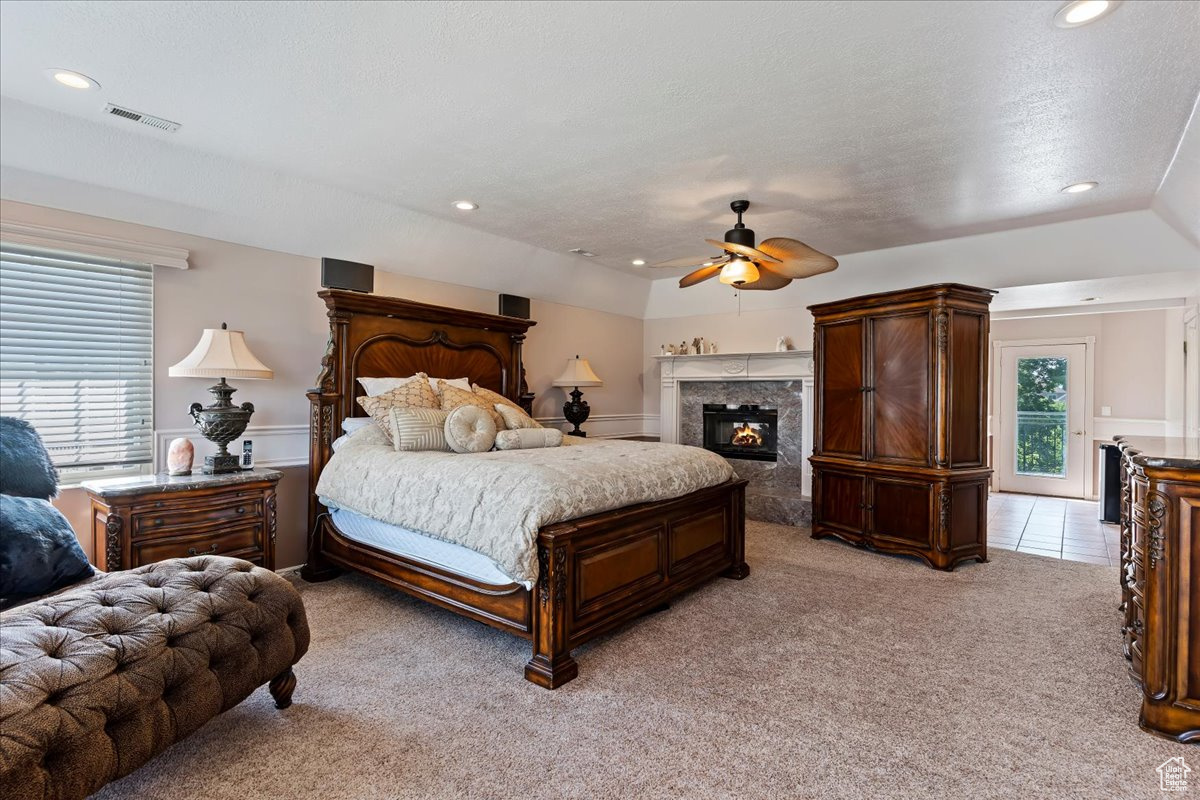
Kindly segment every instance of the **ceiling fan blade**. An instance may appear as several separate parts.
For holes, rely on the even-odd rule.
[[[714,266],[702,267],[692,272],[680,279],[679,284],[679,288],[686,288],[692,286],[716,276],[721,271],[721,265],[712,265]]]
[[[782,288],[790,284],[792,279],[780,274],[772,268],[776,265],[764,264],[759,267],[759,279],[751,283],[743,284],[737,288],[743,290],[774,290]]]
[[[739,254],[753,261],[772,262],[777,262],[780,260],[758,249],[735,243],[706,239],[705,241],[709,244],[718,247],[731,253]]]
[[[653,268],[676,268],[697,267],[721,263],[724,263],[729,257],[725,254],[711,256],[702,256],[678,258],[650,265]]]
[[[833,257],[820,252],[798,240],[782,237],[765,239],[759,246],[763,251],[776,258],[780,263],[771,267],[774,271],[789,278],[800,279],[831,271],[838,267],[838,261]]]

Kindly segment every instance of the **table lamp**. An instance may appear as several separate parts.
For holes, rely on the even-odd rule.
[[[580,425],[587,420],[590,410],[588,403],[582,400],[582,393],[578,387],[602,386],[603,382],[592,369],[588,361],[576,355],[573,359],[569,359],[563,373],[552,384],[556,387],[574,387],[570,394],[571,400],[563,405],[564,416],[575,428],[567,434],[586,438],[587,433],[580,429]]]
[[[240,471],[239,457],[228,452],[227,445],[242,435],[254,411],[253,403],[245,402],[240,407],[232,405],[231,396],[236,390],[226,383],[226,377],[246,379],[273,379],[273,371],[256,358],[248,348],[242,331],[232,331],[223,323],[220,329],[204,329],[200,341],[188,356],[168,369],[170,377],[219,378],[219,382],[209,388],[216,400],[208,408],[193,402],[189,408],[189,413],[203,436],[218,445],[218,453],[206,456],[203,471],[206,475]]]

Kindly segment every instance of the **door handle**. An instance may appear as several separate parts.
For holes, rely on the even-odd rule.
[[[1072,435],[1081,436],[1085,434],[1085,430],[1081,430],[1077,431],[1072,431]]]

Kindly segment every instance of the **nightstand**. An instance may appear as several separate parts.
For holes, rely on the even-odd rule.
[[[94,562],[99,569],[110,572],[168,559],[202,555],[220,555],[241,558],[273,571],[276,530],[276,486],[283,473],[268,469],[255,469],[231,473],[208,475],[197,472],[187,476],[156,475],[83,482],[82,486],[90,495],[93,524]]]

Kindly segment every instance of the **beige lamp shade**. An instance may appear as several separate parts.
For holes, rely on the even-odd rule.
[[[569,359],[563,373],[554,381],[553,386],[558,387],[578,387],[603,386],[603,381],[594,373],[587,359],[582,359],[577,355],[574,359]]]
[[[204,329],[200,341],[184,359],[169,368],[168,374],[172,377],[262,379],[273,379],[273,371],[259,360],[248,348],[242,331],[226,330],[224,326],[220,329]]]

